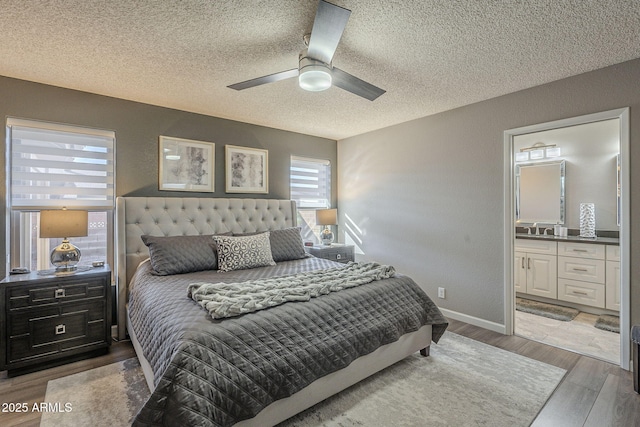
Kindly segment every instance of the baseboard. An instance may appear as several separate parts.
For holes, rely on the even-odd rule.
[[[476,326],[496,332],[503,334],[506,334],[506,329],[505,325],[489,321],[475,317],[465,314],[442,308],[440,310],[444,316],[449,318],[467,323]]]

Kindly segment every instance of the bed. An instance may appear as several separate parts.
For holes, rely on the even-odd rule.
[[[431,342],[437,342],[448,324],[435,305],[409,277],[394,272],[392,267],[361,263],[340,264],[307,255],[301,247],[295,202],[288,200],[207,198],[120,197],[116,201],[116,274],[118,298],[118,337],[130,336],[152,394],[134,421],[134,425],[216,425],[258,426],[275,425],[417,351],[427,356]],[[288,282],[307,285],[306,281],[322,290],[316,298],[300,297]],[[233,304],[221,303],[221,286],[228,292],[257,293],[261,299],[247,302],[245,294],[232,296]],[[366,269],[370,279],[342,280],[337,279]],[[278,297],[263,292],[262,285],[277,283]],[[250,257],[236,255],[248,246],[254,251]],[[216,266],[206,264],[211,257],[212,251]],[[335,284],[336,289],[328,289],[328,283]]]

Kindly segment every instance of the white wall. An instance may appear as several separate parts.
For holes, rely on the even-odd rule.
[[[356,242],[360,248],[359,260],[374,260],[395,266],[397,270],[414,278],[440,307],[493,323],[504,324],[504,182],[503,131],[511,129],[630,106],[630,148],[631,182],[635,179],[634,171],[640,168],[640,59],[621,64],[350,138],[338,142],[338,204],[341,240]],[[640,231],[632,225],[640,223],[640,209],[632,208],[640,198],[640,186],[631,186],[631,260],[640,255]],[[631,267],[631,322],[640,323],[640,294],[640,262]],[[438,286],[447,288],[447,299],[436,298]]]
[[[520,148],[529,147],[538,142],[546,144],[555,144],[563,150],[561,158],[565,160],[565,199],[566,207],[565,226],[579,230],[579,203],[594,203],[596,208],[596,230],[618,231],[617,220],[617,167],[616,156],[619,152],[619,119],[603,121],[524,135],[519,135],[514,138],[514,150],[518,152]]]

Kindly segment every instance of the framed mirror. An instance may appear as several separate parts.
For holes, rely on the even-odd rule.
[[[564,224],[565,218],[565,160],[559,161],[516,164],[516,219],[523,223],[556,224]]]

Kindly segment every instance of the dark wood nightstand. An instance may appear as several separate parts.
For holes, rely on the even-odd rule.
[[[73,273],[45,274],[36,272],[7,276],[0,284],[0,370],[8,370],[9,376],[20,374],[91,356],[90,352],[105,353],[111,344],[111,272],[109,266],[77,271]]]
[[[330,245],[316,245],[304,248],[308,253],[319,258],[324,258],[343,263],[347,263],[350,261],[355,261],[354,252],[354,245],[335,244]]]

